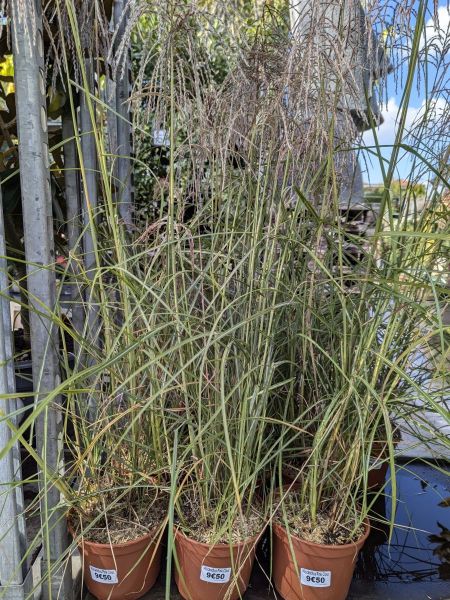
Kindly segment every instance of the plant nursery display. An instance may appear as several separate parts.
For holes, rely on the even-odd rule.
[[[181,596],[187,600],[204,598],[219,599],[229,598],[234,600],[243,596],[248,586],[255,558],[256,548],[261,534],[248,538],[242,543],[203,544],[190,539],[178,530],[175,535],[175,544],[177,567],[175,574],[175,580]]]
[[[449,147],[448,110],[437,91],[444,79],[438,59],[430,70],[424,41],[437,17],[423,1],[391,4],[338,1],[118,0],[114,2],[67,0],[33,5],[11,0],[16,20],[8,34],[23,51],[26,37],[44,25],[45,36],[32,42],[42,51],[39,81],[16,59],[30,90],[40,89],[39,148],[51,157],[32,181],[52,176],[61,193],[39,209],[57,240],[41,261],[6,247],[11,265],[1,281],[10,282],[30,323],[34,358],[28,404],[5,413],[0,402],[0,484],[10,505],[18,476],[10,469],[7,485],[2,470],[18,447],[37,470],[24,479],[34,497],[23,511],[29,521],[40,504],[40,528],[31,548],[42,547],[42,600],[65,596],[75,554],[80,553],[82,585],[98,600],[133,600],[154,593],[186,600],[242,600],[260,577],[268,593],[286,600],[346,600],[363,544],[381,526],[390,542],[396,526],[398,456],[408,435],[429,448],[450,451],[446,430],[449,329],[443,324],[448,302]],[[376,91],[398,102],[383,86],[393,66],[401,72],[402,93],[389,156],[376,131],[383,121]],[[3,188],[15,181],[7,155],[23,148],[25,128],[15,116],[0,128],[5,150]],[[0,339],[0,400],[16,407],[9,346]],[[382,175],[376,203],[364,196],[362,170],[373,161]],[[5,57],[0,74],[4,118],[18,80]],[[48,142],[45,88],[55,110],[57,135]],[[415,86],[424,79],[427,96],[420,108],[410,110]],[[32,241],[24,197],[22,215],[26,245]],[[39,268],[50,282],[48,293],[40,295]],[[40,327],[42,354],[37,362],[36,322]],[[59,556],[55,556],[56,523],[61,528]],[[410,176],[401,179],[406,162],[400,151],[409,156]],[[23,572],[27,550],[14,572]],[[6,585],[0,569],[0,598]]]

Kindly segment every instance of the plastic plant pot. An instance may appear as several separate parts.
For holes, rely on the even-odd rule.
[[[103,544],[91,542],[83,538],[77,543],[83,560],[83,580],[90,593],[99,600],[121,600],[138,599],[151,589],[159,575],[161,562],[161,527],[156,527],[150,533],[131,541],[118,544]]]
[[[343,545],[327,545],[308,542],[292,534],[288,535],[286,528],[276,523],[272,524],[273,538],[273,577],[275,588],[285,600],[343,600],[347,597],[359,551],[363,546],[370,532],[369,520],[365,520],[365,532],[356,542]]]
[[[210,545],[192,540],[180,531],[176,529],[174,538],[177,561],[175,572],[175,580],[181,596],[186,600],[236,600],[241,597],[247,589],[254,561],[257,544],[261,534],[234,545],[222,544]]]

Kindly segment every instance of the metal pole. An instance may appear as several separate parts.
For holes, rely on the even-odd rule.
[[[15,95],[19,146],[20,174],[24,229],[24,236],[30,309],[31,345],[33,368],[33,382],[37,403],[42,402],[47,393],[55,389],[60,380],[58,357],[58,334],[50,319],[55,306],[56,290],[55,270],[51,267],[54,262],[53,224],[49,168],[49,157],[44,72],[44,55],[41,0],[12,0],[10,5],[12,18],[12,40],[16,91]],[[71,597],[72,582],[70,570],[58,566],[67,548],[67,530],[63,511],[60,507],[60,493],[48,480],[45,472],[39,471],[41,498],[41,518],[44,546],[42,573],[47,582],[42,587],[44,599],[57,598],[66,599]],[[62,412],[53,406],[61,401],[55,399],[52,406],[48,406],[36,420],[37,449],[42,459],[51,471],[58,472],[63,466],[63,452],[61,435]]]
[[[18,450],[17,446],[0,460],[0,588],[23,584],[23,570],[21,566],[21,559],[23,555],[23,543],[19,526],[19,508],[17,504],[15,481],[17,475],[14,455]],[[16,410],[16,403],[7,396],[12,392],[9,370],[11,362],[10,348],[8,348],[8,336],[10,346],[10,325],[9,302],[7,297],[0,295],[0,393],[4,398],[0,400],[0,448],[4,448],[11,438],[11,431],[5,419]],[[0,289],[2,294],[7,293],[8,287],[7,267],[3,215],[3,209],[0,192]],[[23,505],[21,509],[23,520]],[[4,320],[6,314],[8,321]],[[21,487],[17,486],[21,493]]]
[[[79,239],[81,230],[80,226],[81,210],[79,196],[77,157],[75,139],[75,134],[70,106],[62,113],[62,136],[64,143],[64,170],[65,192],[67,211],[67,219],[68,245],[70,250],[76,250],[79,244]]]
[[[18,524],[21,542],[21,554],[24,555],[27,546],[26,529],[24,511],[24,498],[22,484],[22,476],[20,446],[18,441],[12,450],[15,479],[18,485],[16,485],[16,502],[18,518]],[[6,368],[9,393],[15,393],[16,389],[16,383],[14,363],[14,355],[11,326],[11,322],[10,303],[6,300],[3,304],[3,319],[5,335],[4,339],[6,358]],[[0,252],[0,256],[7,256],[6,245],[5,225],[3,210],[0,208]],[[14,412],[23,408],[23,403],[21,399],[17,398],[9,400],[9,409]],[[20,417],[18,414],[13,420],[16,427],[19,423]],[[0,267],[6,275],[7,262],[5,258],[4,266]],[[4,285],[7,285],[8,281],[7,277],[1,285],[1,290],[4,291]],[[0,189],[0,207],[2,203],[1,188]]]
[[[108,148],[111,155],[109,159],[109,167],[114,166],[114,177],[117,177],[117,162],[114,157],[117,153],[117,127],[116,104],[116,82],[107,74],[104,98],[105,103],[108,107],[106,118],[107,126]],[[115,181],[113,185],[117,185]]]
[[[74,138],[75,134],[71,109],[70,106],[64,110],[62,117],[62,135],[64,142],[64,171],[66,206],[67,208],[67,227],[68,245],[69,251],[73,254],[72,271],[75,278],[78,272],[78,268],[76,260],[81,254],[80,240],[81,228],[81,212],[80,197],[78,181],[78,169],[76,143]],[[73,328],[77,333],[82,334],[84,322],[84,310],[82,304],[82,293],[78,286],[76,281],[73,281],[71,289],[71,320]]]
[[[127,228],[131,228],[133,219],[132,204],[132,167],[131,158],[132,154],[131,133],[131,114],[128,101],[130,97],[130,79],[131,71],[130,50],[129,45],[124,51],[122,67],[116,64],[116,101],[117,123],[117,174],[119,190],[118,194],[119,202],[119,212]],[[115,46],[116,56],[125,33],[130,9],[129,0],[114,0],[114,22],[116,30]]]
[[[98,188],[97,187],[97,172],[96,145],[93,130],[93,126],[85,93],[81,92],[80,117],[81,150],[84,169],[83,208],[82,209],[84,233],[83,236],[83,242],[85,258],[85,266],[86,270],[92,270],[95,266],[95,261],[94,244],[91,231],[90,212],[95,222],[96,217]],[[93,63],[92,59],[86,59],[86,74],[90,89],[94,89]]]
[[[94,127],[85,93],[81,92],[80,114],[81,158],[83,162],[84,177],[82,214],[83,224],[84,267],[89,280],[93,281],[96,271],[95,243],[91,229],[96,226],[97,216],[98,195],[97,174],[97,151],[94,133]],[[92,293],[93,289],[90,285],[85,291],[85,296],[87,315],[87,328],[85,323],[83,332],[93,345],[99,345],[99,312],[95,297]],[[94,79],[93,58],[87,58],[85,62],[86,76],[89,89],[94,89]],[[87,395],[88,419],[94,422],[97,408],[95,398],[91,393]],[[82,347],[80,360],[87,366],[92,364],[92,359]]]

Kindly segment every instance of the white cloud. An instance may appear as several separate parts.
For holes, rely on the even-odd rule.
[[[385,120],[376,130],[379,145],[391,145],[394,143],[397,131],[400,106],[399,108],[396,98],[392,97],[382,111],[382,115]],[[422,107],[408,107],[405,126],[406,130],[409,130],[416,119],[421,108]],[[370,130],[363,134],[363,141],[364,145],[369,146],[375,145],[373,132]]]
[[[450,51],[450,7],[444,6],[439,6],[437,13],[437,19],[431,18],[427,21],[424,34],[422,35],[420,47],[422,51],[426,48],[428,53],[435,55],[446,54]]]
[[[442,132],[443,123],[448,121],[449,106],[443,97],[434,100],[427,106],[424,100],[419,107],[409,106],[407,111],[402,141],[407,142],[419,149],[419,139],[423,141],[426,147],[428,142],[433,143],[432,137],[436,131]],[[388,160],[392,153],[392,146],[395,141],[399,125],[400,113],[400,107],[395,97],[391,97],[382,110],[384,121],[376,130],[379,146],[387,146],[381,149],[382,156]],[[372,181],[381,181],[381,172],[377,158],[372,154],[365,152],[369,174]],[[407,177],[411,164],[411,158],[406,151],[400,150],[398,166],[398,176]],[[373,132],[369,130],[363,134],[362,145],[375,151],[375,143]],[[414,132],[420,127],[418,139],[414,137]]]
[[[407,110],[403,140],[407,137],[409,133],[422,123],[426,114],[427,128],[441,120],[449,110],[449,106],[444,98],[440,97],[432,100],[428,105],[423,100],[419,107],[409,106]],[[396,137],[400,115],[400,107],[397,102],[396,98],[392,97],[382,111],[384,122],[376,130],[379,145],[392,145]],[[374,146],[374,140],[373,131],[369,130],[363,134],[363,143],[367,146]]]

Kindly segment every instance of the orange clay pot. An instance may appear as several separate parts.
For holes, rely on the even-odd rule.
[[[175,580],[181,596],[186,600],[223,600],[226,595],[227,600],[236,600],[241,597],[247,589],[254,561],[257,543],[261,534],[236,545],[218,544],[213,546],[195,541],[184,535],[179,529],[175,531],[175,545],[177,561],[175,572]]]
[[[149,533],[135,540],[119,544],[100,544],[81,539],[78,545],[83,561],[83,580],[90,593],[100,600],[122,600],[137,599],[144,595],[154,584],[159,574],[161,559],[161,527],[157,527]]]
[[[368,478],[367,489],[371,490],[376,489],[382,488],[385,483],[388,469],[388,462],[383,462],[380,464],[375,464],[375,466],[369,468],[368,474]]]
[[[354,543],[342,545],[323,545],[305,541],[291,534],[290,539],[292,544],[295,561],[292,554],[286,529],[276,523],[272,524],[273,536],[273,577],[275,588],[285,600],[345,600],[349,590],[357,557],[369,534],[370,526],[367,519],[365,533]]]
[[[368,484],[367,486],[369,490],[374,490],[379,489],[385,485],[387,472],[389,467],[388,454],[388,446],[386,442],[382,441],[375,441],[372,446],[371,453],[372,455],[368,472]],[[393,439],[393,444],[395,448],[400,443],[400,437],[398,434],[398,439]]]

